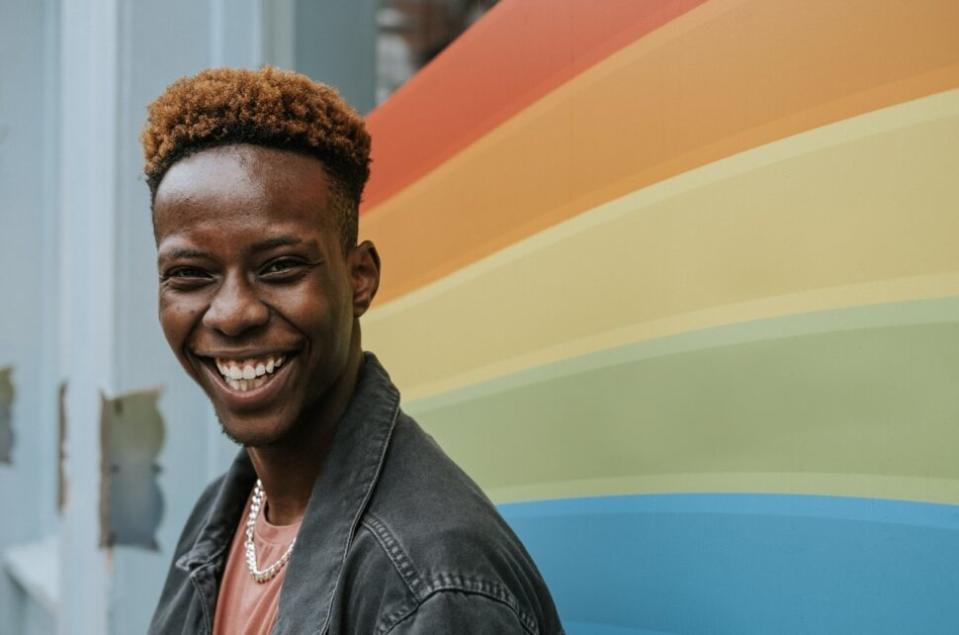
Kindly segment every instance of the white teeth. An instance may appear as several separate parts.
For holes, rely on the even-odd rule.
[[[228,359],[218,359],[214,360],[217,368],[228,385],[233,389],[239,391],[245,391],[257,388],[265,384],[269,380],[268,376],[281,366],[285,359],[283,356],[266,358],[262,361],[250,360],[244,363]]]
[[[269,380],[265,376],[250,380],[243,379],[235,380],[228,378],[225,379],[226,383],[234,390],[240,392],[244,392],[258,388],[264,385]]]

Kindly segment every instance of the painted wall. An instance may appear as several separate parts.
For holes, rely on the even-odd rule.
[[[55,426],[58,372],[56,352],[57,319],[54,307],[58,271],[55,191],[56,163],[50,151],[56,140],[56,114],[49,91],[57,78],[47,75],[56,62],[55,35],[55,12],[51,11],[52,3],[29,0],[4,1],[0,16],[0,299],[0,367],[13,366],[12,379],[15,390],[13,409],[14,445],[10,464],[0,463],[0,503],[4,510],[0,533],[0,632],[8,632],[5,622],[18,621],[41,633],[52,624],[48,609],[10,576],[10,548],[55,531],[56,471],[56,445]]]
[[[385,267],[378,305],[364,320],[366,343],[391,371],[411,412],[482,485],[517,529],[545,573],[570,633],[959,633],[959,473],[959,178],[959,6],[955,2],[706,0],[590,3],[548,0],[505,0],[370,117],[375,166],[361,222],[361,235],[378,243]]]
[[[348,3],[332,2],[316,2],[312,0],[294,0],[292,11],[295,16],[292,36],[294,60],[293,66],[298,71],[337,87],[344,99],[361,113],[369,112],[374,105],[374,82],[376,45],[375,13],[380,4],[378,0],[352,0]]]

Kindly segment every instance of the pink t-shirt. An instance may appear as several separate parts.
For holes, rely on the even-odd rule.
[[[245,557],[245,529],[252,497],[251,493],[232,541],[216,605],[212,635],[269,635],[276,619],[280,593],[288,563],[282,567],[277,575],[267,582],[259,583],[254,580],[247,567]],[[258,515],[254,528],[254,543],[256,547],[257,565],[261,570],[280,559],[297,534],[300,523],[283,526],[272,525],[266,521],[265,509]]]

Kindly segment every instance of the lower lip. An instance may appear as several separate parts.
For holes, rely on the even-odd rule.
[[[255,410],[263,408],[276,399],[281,390],[289,374],[291,366],[296,363],[296,357],[287,357],[282,367],[270,375],[271,379],[261,387],[244,391],[237,390],[228,385],[222,375],[212,367],[212,362],[201,362],[205,371],[212,379],[222,401],[232,410]]]

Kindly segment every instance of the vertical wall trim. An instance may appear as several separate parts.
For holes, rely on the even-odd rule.
[[[210,0],[210,59],[212,67],[224,66],[224,17],[225,13],[224,0]]]
[[[284,69],[293,69],[295,64],[294,53],[295,9],[294,0],[262,0],[261,9],[261,27],[262,39],[260,45],[259,57],[262,63],[271,64]]]
[[[253,5],[253,9],[251,12],[252,32],[251,37],[251,53],[254,60],[254,65],[258,67],[264,64],[264,28],[265,24],[264,19],[265,15],[262,0],[256,0]]]
[[[109,554],[98,548],[100,392],[112,392],[114,381],[114,285],[116,277],[115,229],[117,190],[117,158],[119,10],[117,0],[61,0],[61,81],[60,223],[63,260],[61,297],[67,378],[70,386],[67,396],[67,415],[71,424],[67,438],[67,477],[69,488],[61,530],[61,552],[70,556],[62,558],[60,635],[109,633]]]
[[[41,446],[48,453],[44,456],[57,456],[59,409],[58,395],[62,374],[60,354],[61,326],[59,319],[61,265],[59,220],[59,144],[60,120],[59,97],[60,93],[59,54],[59,0],[44,0],[44,49],[42,118],[44,123],[43,137],[42,206],[42,267],[41,274],[42,302],[40,355],[41,363],[41,393],[40,410]],[[42,474],[38,499],[40,516],[44,527],[54,527],[56,523],[56,499],[52,498],[57,490],[57,473],[53,470],[45,470]]]

